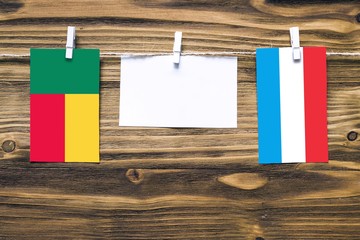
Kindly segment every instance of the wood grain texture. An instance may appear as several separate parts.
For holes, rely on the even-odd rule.
[[[119,128],[118,121],[120,59],[116,57],[101,58],[100,154],[101,164],[29,164],[29,57],[0,57],[0,64],[0,214],[0,239],[258,239],[360,239],[360,137],[347,139],[348,132],[360,133],[360,56],[328,56],[328,94],[329,164],[293,164],[261,166],[257,164],[257,122],[255,68],[255,55],[238,56],[238,129]],[[77,48],[100,48],[101,52],[172,52],[173,31],[183,31],[183,51],[209,52],[216,51],[254,51],[259,47],[274,47],[289,46],[288,27],[299,26],[301,30],[301,42],[302,46],[323,45],[331,52],[360,52],[360,24],[356,21],[360,10],[359,1],[312,1],[218,0],[211,1],[199,0],[109,0],[105,1],[77,0],[48,1],[42,0],[0,0],[0,54],[27,54],[32,47],[56,48],[65,46],[67,25],[77,25]]]

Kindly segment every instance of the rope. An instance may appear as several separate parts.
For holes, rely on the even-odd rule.
[[[237,52],[182,52],[181,55],[184,56],[190,55],[197,56],[229,56],[254,55],[257,53],[254,51],[241,51]],[[109,57],[114,56],[119,57],[140,56],[162,56],[171,55],[174,53],[164,53],[158,52],[144,53],[140,53],[118,52],[102,52],[104,53],[100,53],[100,57]],[[327,52],[326,55],[329,56],[360,56],[360,52]],[[26,58],[30,56],[30,54],[0,54],[0,57],[7,58]]]

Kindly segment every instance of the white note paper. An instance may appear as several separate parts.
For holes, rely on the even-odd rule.
[[[195,128],[237,128],[237,57],[181,56],[180,64],[173,64],[173,56],[148,56],[146,57],[121,57],[121,66],[120,107],[119,126],[128,126],[161,127]]]

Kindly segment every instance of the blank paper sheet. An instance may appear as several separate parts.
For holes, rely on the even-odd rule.
[[[172,62],[174,56],[151,56],[141,57],[137,56],[133,57],[121,57],[120,111],[119,120],[119,126],[191,128],[237,128],[237,57],[191,56],[182,56],[179,65]]]

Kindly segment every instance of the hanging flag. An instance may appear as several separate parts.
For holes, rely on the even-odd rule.
[[[99,162],[99,72],[100,62],[98,49],[73,49],[73,59],[65,59],[65,49],[30,49],[30,162]]]
[[[301,49],[301,60],[297,61],[293,61],[292,48],[268,48],[256,50],[257,91],[258,109],[259,164],[284,163],[311,162],[328,162],[327,117],[327,84],[326,61],[326,48],[322,47],[305,47]]]

